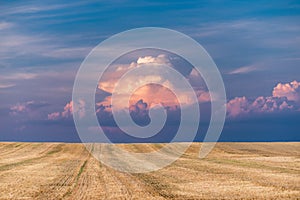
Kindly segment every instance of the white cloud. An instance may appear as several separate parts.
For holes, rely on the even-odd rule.
[[[28,3],[25,5],[17,6],[5,7],[5,10],[1,13],[2,17],[4,15],[12,15],[21,14],[32,13],[36,13],[46,11],[55,10],[64,8],[69,7],[73,5],[78,5],[76,4],[61,4],[43,5],[36,5]]]
[[[169,58],[166,55],[162,54],[155,57],[151,56],[139,57],[136,63],[139,65],[142,64],[150,64],[148,63],[155,64],[162,64],[171,66]]]
[[[51,35],[47,35],[27,34],[21,32],[16,29],[8,29],[5,33],[1,34],[0,41],[0,57],[2,60],[9,59],[13,59],[19,56],[29,55],[30,57],[35,56],[39,56],[52,58],[77,59],[84,58],[92,48],[91,46],[70,46],[70,43],[75,39],[70,36],[66,37],[59,37]],[[1,30],[1,26],[6,29],[12,25],[0,23],[0,32]]]
[[[241,67],[229,72],[228,74],[244,74],[255,71],[259,70],[260,69],[256,66],[253,65],[249,66],[245,66]]]

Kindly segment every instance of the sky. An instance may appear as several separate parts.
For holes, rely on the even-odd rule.
[[[204,47],[216,64],[224,81],[227,98],[227,111],[225,124],[219,141],[300,141],[300,1],[294,1],[136,1],[85,1],[9,1],[0,3],[0,141],[47,141],[80,142],[72,117],[73,112],[72,91],[76,73],[86,56],[96,45],[113,35],[129,29],[144,27],[160,27],[172,29],[188,35]],[[142,50],[138,52],[130,52],[116,60],[98,83],[95,106],[99,122],[112,141],[121,142],[167,142],[174,136],[179,124],[181,110],[172,91],[157,85],[147,85],[139,89],[131,98],[128,107],[132,118],[137,124],[142,126],[149,123],[149,108],[159,102],[166,108],[168,116],[166,124],[158,135],[147,139],[138,139],[130,137],[118,129],[111,112],[111,103],[112,87],[120,76],[120,72],[139,67],[142,63],[163,64],[179,71],[192,85],[197,95],[198,102],[192,102],[187,99],[184,103],[188,106],[197,103],[201,108],[201,123],[195,141],[202,141],[209,123],[211,99],[205,83],[188,62],[179,56],[171,53],[155,50]],[[128,84],[133,84],[138,77],[132,77]],[[182,96],[189,95],[182,90]]]

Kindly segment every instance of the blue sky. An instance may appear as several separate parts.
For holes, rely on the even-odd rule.
[[[297,86],[300,80],[300,3],[296,1],[168,1],[161,2],[157,1],[111,1],[107,2],[93,1],[84,2],[74,1],[9,1],[0,3],[0,137],[1,141],[79,141],[70,115],[53,120],[49,120],[49,114],[56,113],[62,114],[66,105],[71,101],[73,84],[76,73],[81,63],[93,47],[114,34],[133,28],[153,26],[173,29],[186,34],[200,43],[209,53],[217,65],[223,77],[226,90],[229,110],[221,140],[228,141],[262,141],[299,140],[300,116],[300,90]],[[203,130],[198,136],[198,141],[203,137]]]

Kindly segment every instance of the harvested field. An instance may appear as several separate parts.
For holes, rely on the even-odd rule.
[[[153,172],[141,174],[131,174],[117,171],[100,163],[88,153],[83,144],[47,143],[0,143],[0,199],[126,199],[300,199],[300,143],[218,143],[212,152],[205,159],[199,159],[198,154],[201,143],[194,143],[181,158],[166,168]],[[122,148],[136,152],[148,152],[163,146],[159,144],[119,144]]]

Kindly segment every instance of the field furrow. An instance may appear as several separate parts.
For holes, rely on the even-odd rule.
[[[64,199],[68,200],[111,199],[300,199],[300,143],[218,143],[211,153],[204,159],[198,159],[200,143],[195,143],[173,164],[157,171],[146,173],[127,173],[118,171],[101,163],[87,151],[84,145],[80,144],[36,143],[0,143],[0,199]],[[114,163],[128,163],[134,161],[132,157],[124,158],[116,156],[118,152],[113,150],[110,145],[96,144],[88,144],[88,148],[95,153],[102,153],[103,158],[108,159],[115,158]],[[164,144],[119,144],[118,146],[127,151],[139,153],[156,151],[164,146]],[[168,149],[165,152],[174,156],[177,152],[177,144]],[[152,160],[146,160],[145,164],[150,164]]]

